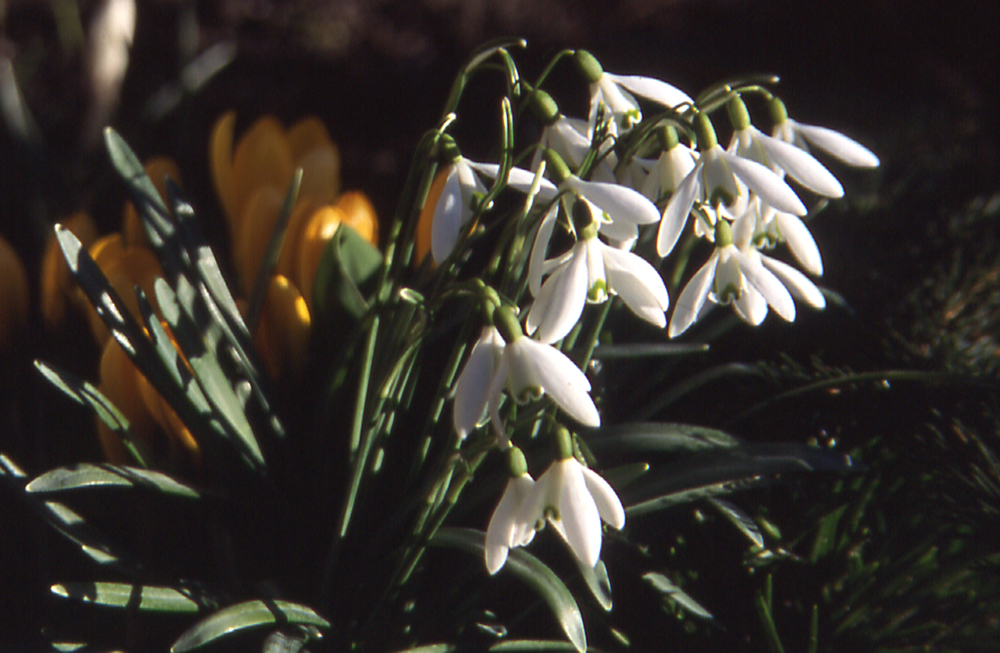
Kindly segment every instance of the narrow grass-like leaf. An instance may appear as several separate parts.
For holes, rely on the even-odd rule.
[[[83,463],[72,467],[58,468],[47,472],[32,480],[25,488],[28,493],[52,493],[67,490],[92,487],[140,487],[150,489],[167,495],[185,498],[199,498],[199,492],[161,472],[107,464],[97,465]]]
[[[161,586],[135,585],[123,583],[90,582],[57,584],[51,587],[52,593],[57,596],[102,606],[161,613],[197,613],[203,606],[203,602],[192,596],[191,592],[174,588]]]
[[[673,602],[685,610],[696,616],[706,619],[714,619],[713,615],[677,586],[664,575],[654,572],[649,572],[643,575],[643,579],[650,583],[655,589],[663,594],[665,599]]]
[[[599,560],[594,568],[587,567],[574,557],[582,577],[586,583],[592,594],[602,608],[607,612],[611,611],[613,606],[612,593],[610,581],[604,562]]]
[[[522,548],[510,550],[509,556],[504,568],[537,592],[550,608],[575,650],[582,652],[587,649],[585,630],[580,609],[566,586],[550,568]],[[485,533],[476,530],[450,527],[439,528],[430,542],[432,545],[456,548],[474,555],[480,562],[483,558],[485,549]]]
[[[139,464],[145,467],[150,457],[148,447],[140,440],[133,438],[127,418],[93,385],[69,373],[55,368],[41,361],[35,361],[35,366],[44,377],[58,389],[78,403],[90,407],[101,421],[114,433],[121,438],[122,442]]]
[[[763,593],[758,591],[755,595],[754,602],[763,627],[766,639],[771,653],[784,653],[784,648],[781,642],[776,626],[774,622],[769,598]]]
[[[253,288],[251,289],[248,316],[246,322],[249,329],[254,332],[263,309],[264,300],[266,296],[273,270],[277,262],[281,250],[289,220],[297,198],[303,174],[302,168],[297,168],[294,173],[276,222],[269,239],[267,248],[260,266],[256,274]]]
[[[640,359],[665,356],[675,356],[696,353],[703,353],[709,349],[708,344],[690,343],[632,343],[617,345],[598,345],[594,350],[592,356],[596,360],[606,361]]]
[[[731,503],[715,498],[709,498],[708,501],[713,507],[744,534],[756,547],[764,547],[764,539],[758,527],[752,518],[739,508]]]
[[[633,453],[658,453],[695,452],[714,449],[735,447],[741,444],[741,440],[725,432],[701,426],[673,423],[629,423],[607,426],[586,436],[587,445],[596,453],[603,451],[619,451]]]
[[[397,651],[394,653],[450,653],[458,647],[452,644],[441,643],[439,644],[432,644]]]
[[[329,628],[330,624],[307,606],[281,601],[254,600],[234,605],[214,613],[196,624],[180,636],[170,649],[172,653],[181,653],[199,648],[210,643],[237,633],[275,624],[284,625],[302,625]]]
[[[538,652],[544,653],[553,652],[571,652],[577,650],[573,644],[566,642],[553,640],[521,639],[519,640],[509,640],[498,643],[490,647],[490,653],[515,653]]]

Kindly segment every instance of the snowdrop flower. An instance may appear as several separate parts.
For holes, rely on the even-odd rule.
[[[670,305],[666,288],[659,274],[653,266],[635,254],[606,245],[597,237],[598,227],[587,204],[579,202],[574,205],[574,227],[579,239],[566,256],[560,257],[550,276],[535,294],[536,298],[527,316],[527,330],[544,343],[552,343],[564,338],[579,320],[586,302],[599,303],[606,301],[610,294],[617,294],[635,314],[658,327],[666,326],[665,312]]]
[[[754,326],[763,321],[769,306],[787,322],[795,319],[795,306],[791,294],[776,274],[761,263],[766,257],[749,248],[755,225],[754,216],[748,211],[731,226],[726,219],[716,221],[715,238],[716,250],[686,285],[678,298],[676,307],[668,328],[668,335],[672,338],[684,332],[714,304],[732,304],[740,317]],[[785,276],[796,284],[807,279],[799,273],[798,277]],[[782,274],[793,269],[783,265],[778,267]],[[819,290],[807,295],[815,300]]]
[[[533,486],[518,515],[512,541],[523,541],[524,531],[531,528],[541,529],[547,519],[569,546],[573,553],[582,564],[593,569],[599,560],[602,543],[602,520],[618,530],[625,525],[625,513],[621,502],[613,488],[600,476],[574,459],[572,440],[568,431],[560,425],[554,434],[558,458]]]
[[[574,60],[590,84],[591,96],[589,119],[589,124],[593,129],[600,106],[604,106],[616,123],[623,128],[628,128],[641,120],[641,111],[635,96],[639,96],[670,108],[693,104],[693,100],[684,92],[669,84],[653,78],[641,76],[618,75],[605,72],[595,57],[585,50],[577,50],[574,55]]]
[[[600,416],[589,394],[591,386],[585,374],[564,354],[550,345],[525,336],[513,312],[508,307],[498,307],[493,313],[494,327],[485,328],[457,381],[453,411],[454,426],[459,437],[464,437],[480,423],[485,408],[498,436],[505,445],[509,443],[499,411],[504,390],[521,404],[547,394],[558,407],[581,424],[591,427],[600,426]]]
[[[537,170],[546,149],[554,150],[574,171],[579,169],[591,148],[594,129],[585,120],[567,117],[559,112],[558,106],[547,92],[537,89],[532,92],[530,107],[544,126],[531,166],[531,170]],[[592,172],[591,177],[596,180],[607,182],[615,182],[614,170],[617,160],[612,150],[613,142],[610,138],[601,144],[600,153],[601,159]],[[611,124],[609,136],[617,136],[617,130]]]
[[[612,182],[586,181],[572,174],[562,157],[551,149],[544,152],[548,170],[556,185],[541,188],[538,194],[539,200],[552,200],[558,192],[566,192],[570,199],[566,204],[568,211],[577,200],[588,204],[592,211],[598,218],[600,232],[609,238],[618,241],[630,241],[637,237],[639,225],[652,224],[661,219],[659,209],[647,198],[635,190]],[[540,228],[534,247],[542,246],[540,255],[544,256],[552,229],[545,232]]]
[[[777,175],[765,166],[723,150],[718,144],[714,129],[705,113],[699,113],[694,119],[700,154],[694,167],[681,183],[670,199],[664,211],[657,238],[657,251],[660,256],[666,256],[673,248],[696,201],[718,208],[722,205],[737,207],[737,199],[743,199],[743,205],[736,213],[741,213],[748,198],[744,186],[758,195],[764,203],[781,211],[801,216],[806,215],[807,210],[793,190]]]
[[[483,327],[480,337],[475,344],[455,385],[453,412],[453,423],[456,433],[460,439],[464,439],[473,430],[479,426],[487,412],[488,396],[487,391],[499,365],[506,344],[496,327],[490,325]]]
[[[821,255],[810,231],[803,221],[797,216],[776,210],[772,207],[760,206],[759,201],[755,200],[756,206],[749,207],[758,213],[759,217],[758,231],[766,238],[770,246],[782,242],[786,242],[794,257],[807,273],[817,276],[821,276],[823,272],[823,265]]]
[[[451,253],[458,241],[462,228],[473,216],[479,200],[489,192],[477,173],[494,179],[499,171],[499,165],[473,162],[466,159],[460,154],[453,140],[445,136],[444,154],[451,160],[449,171],[434,210],[431,229],[431,251],[435,261],[441,262]],[[534,174],[524,169],[512,167],[509,174],[507,185],[525,193],[532,185]],[[549,183],[548,185],[553,196],[555,189]]]
[[[652,201],[657,202],[663,197],[673,194],[686,176],[694,169],[697,155],[690,147],[680,144],[676,129],[668,124],[658,131],[662,144],[662,152],[650,169],[649,173],[640,189],[641,193]]]
[[[485,559],[487,569],[491,575],[496,574],[505,564],[510,548],[528,545],[535,535],[534,524],[524,524],[519,521],[520,512],[534,485],[534,481],[527,471],[527,466],[523,453],[516,447],[510,447],[505,452],[510,476],[503,495],[492,516],[486,532]],[[515,541],[515,533],[519,537]]]
[[[788,118],[786,107],[780,99],[772,98],[769,105],[769,111],[774,125],[772,136],[805,150],[811,145],[850,166],[862,168],[874,168],[880,165],[878,157],[864,146],[836,131],[822,127],[802,124]]]
[[[776,172],[785,174],[809,190],[819,195],[831,198],[843,197],[844,191],[842,185],[828,170],[806,151],[782,140],[764,134],[751,124],[745,103],[738,97],[733,97],[727,105],[734,132],[728,152],[767,166]]]

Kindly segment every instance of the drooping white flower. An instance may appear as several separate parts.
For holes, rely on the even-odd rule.
[[[545,150],[547,169],[556,186],[543,187],[537,195],[540,200],[551,200],[559,192],[565,192],[564,205],[569,213],[576,201],[584,201],[598,219],[600,232],[610,239],[620,242],[634,240],[638,233],[638,226],[657,222],[660,218],[660,211],[650,200],[634,189],[613,182],[587,181],[572,174],[560,155],[552,150]],[[546,233],[540,229],[534,247],[540,246],[543,258],[547,248],[551,230]]]
[[[455,387],[453,410],[453,422],[456,433],[460,439],[464,439],[471,431],[480,425],[486,415],[489,396],[487,392],[498,367],[506,344],[495,326],[485,326],[472,350]]]
[[[657,79],[643,76],[619,75],[606,72],[596,58],[585,50],[577,50],[574,55],[574,60],[590,84],[591,98],[588,122],[593,129],[599,109],[602,105],[614,122],[624,128],[628,128],[642,120],[642,116],[640,108],[635,98],[636,95],[670,108],[693,104],[693,100],[684,92],[669,84]]]
[[[526,530],[532,528],[539,529],[547,520],[569,546],[573,553],[582,564],[592,569],[599,561],[603,538],[601,520],[620,530],[626,522],[624,509],[614,489],[600,475],[585,467],[573,457],[571,437],[565,427],[559,427],[555,434],[559,457],[534,484],[517,517],[513,540],[522,541]]]
[[[560,112],[558,106],[548,93],[540,89],[536,89],[531,92],[531,109],[544,126],[530,166],[531,170],[537,170],[547,149],[554,151],[574,170],[579,170],[591,148],[595,130],[585,120],[567,117]],[[608,126],[607,138],[601,143],[598,153],[599,159],[590,175],[591,179],[607,182],[615,182],[614,168],[618,160],[612,150],[614,137],[618,135],[614,124]]]
[[[715,250],[706,263],[693,276],[679,296],[667,330],[669,338],[679,335],[704,314],[707,305],[732,303],[738,314],[750,324],[757,325],[766,317],[769,305],[787,322],[795,319],[795,305],[791,295],[779,277],[762,264],[763,255],[750,246],[755,220],[748,211],[731,226],[727,220],[721,219],[716,222]]]
[[[635,254],[606,245],[597,237],[598,227],[586,204],[579,203],[574,207],[575,227],[579,239],[567,255],[556,259],[550,275],[539,289],[531,288],[536,298],[527,316],[526,329],[544,343],[552,343],[564,338],[579,320],[586,303],[600,303],[607,300],[610,294],[617,294],[636,315],[658,327],[666,326],[665,312],[670,305],[666,288],[659,274],[653,266]]]
[[[769,243],[774,244],[785,242],[795,258],[805,271],[816,276],[821,276],[823,272],[823,265],[821,255],[813,237],[805,223],[797,216],[776,210],[772,207],[760,207],[758,202],[758,206],[750,208],[759,212],[759,217],[758,231],[763,232]]]
[[[867,148],[843,134],[829,128],[799,123],[789,118],[784,104],[779,98],[773,98],[768,106],[774,126],[772,136],[807,151],[809,144],[848,165],[860,168],[877,168],[880,164],[878,157]]]
[[[481,422],[485,406],[496,433],[503,443],[509,443],[499,412],[504,390],[520,404],[548,395],[557,406],[578,422],[589,427],[600,426],[600,416],[589,394],[591,386],[585,374],[564,354],[550,345],[525,336],[516,318],[508,308],[500,307],[493,312],[496,328],[486,327],[483,331],[456,383],[453,417],[456,433],[463,438]]]
[[[657,252],[661,257],[669,254],[676,242],[696,201],[715,207],[723,205],[733,206],[736,214],[742,213],[749,199],[744,189],[748,189],[758,195],[763,203],[778,210],[800,216],[806,215],[807,210],[793,190],[777,175],[765,166],[723,150],[718,144],[713,127],[706,114],[698,114],[695,119],[695,126],[698,137],[700,154],[694,167],[681,183],[670,199],[663,213],[657,240]]]
[[[738,97],[734,97],[727,105],[734,132],[728,151],[733,154],[756,162],[769,167],[779,174],[786,174],[804,187],[819,195],[831,198],[843,197],[844,191],[842,185],[828,170],[806,151],[782,140],[765,135],[752,125],[744,102]]]
[[[496,574],[505,564],[510,548],[525,546],[531,542],[535,533],[534,524],[523,524],[519,520],[522,507],[529,496],[534,485],[534,481],[528,473],[523,453],[516,447],[510,447],[505,453],[507,459],[510,476],[503,495],[492,516],[486,532],[485,545],[485,560],[487,569],[491,575]],[[519,537],[515,541],[515,533]]]
[[[661,130],[663,143],[663,150],[651,168],[641,188],[640,192],[652,201],[657,203],[662,198],[673,194],[687,175],[692,171],[698,158],[696,153],[689,147],[679,142],[676,130],[673,126],[666,126]]]
[[[478,202],[489,191],[478,175],[494,178],[499,174],[499,165],[473,162],[461,156],[452,141],[451,146],[445,145],[446,155],[451,157],[450,169],[434,210],[431,229],[431,251],[435,261],[441,262],[451,253],[458,241],[462,228],[472,217]],[[512,166],[509,172],[507,186],[526,193],[532,185],[535,175],[530,171]],[[554,195],[555,190],[551,183],[544,181],[543,187],[547,186],[550,193]]]

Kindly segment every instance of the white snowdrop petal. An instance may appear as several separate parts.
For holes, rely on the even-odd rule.
[[[605,76],[610,78],[636,95],[654,101],[667,107],[672,108],[685,104],[693,104],[692,98],[679,89],[663,81],[643,76],[617,75],[605,73]]]
[[[583,467],[575,459],[567,459],[552,464],[563,467],[563,481],[558,508],[565,538],[574,554],[584,564],[593,569],[599,559],[602,541],[601,521],[598,509],[593,498],[587,488],[582,471]]]
[[[544,216],[538,229],[529,259],[529,289],[533,296],[537,297],[540,289],[544,270],[544,263],[552,233],[556,224],[558,213],[558,203],[555,203]]]
[[[574,248],[573,255],[566,264],[551,275],[542,286],[529,311],[526,322],[527,332],[536,336],[541,341],[548,344],[564,338],[579,320],[586,302],[588,289],[587,259],[583,251],[584,243],[578,243]]]
[[[505,443],[509,444],[509,439],[504,428],[503,422],[500,416],[499,411],[503,396],[502,390],[506,384],[509,371],[508,356],[505,348],[504,354],[501,359],[487,391],[488,403],[487,408],[490,420],[496,433]]]
[[[699,174],[701,167],[699,163],[684,179],[669,200],[661,218],[657,239],[657,254],[661,257],[665,257],[671,252],[684,228],[693,206],[699,190]]]
[[[612,221],[622,221],[638,225],[645,224],[651,224],[660,220],[660,212],[650,200],[637,191],[627,187],[612,183],[602,182],[588,182],[575,177],[571,177],[563,183],[569,188],[579,195],[584,197],[592,204],[596,206],[610,217]]]
[[[822,196],[833,198],[843,197],[844,190],[839,181],[818,161],[807,152],[786,142],[758,133],[757,136],[771,162],[786,172],[788,176],[796,181],[806,188]]]
[[[762,294],[769,304],[775,311],[780,316],[787,321],[793,321],[795,317],[795,308],[794,301],[788,291],[776,276],[766,269],[761,264],[742,252],[735,250],[732,255],[739,261],[741,271],[749,284]]]
[[[463,217],[464,209],[458,172],[457,167],[452,169],[447,178],[433,216],[431,240],[431,249],[435,261],[441,262],[449,255],[456,245],[463,223]]]
[[[585,426],[596,427],[600,425],[600,417],[597,409],[589,394],[591,386],[585,374],[563,353],[551,346],[523,336],[512,347],[520,347],[519,353],[529,364],[535,380],[558,406],[571,417]]]
[[[662,180],[663,174],[662,169],[666,164],[666,153],[662,153],[653,164],[639,189],[640,192],[651,201],[657,202],[663,193],[662,186]]]
[[[519,529],[517,519],[523,503],[530,494],[534,481],[527,473],[509,480],[501,499],[491,518],[486,533],[485,560],[488,571],[491,575],[496,574],[506,561],[509,549],[513,546],[519,546],[519,542],[514,540],[515,531]]]
[[[480,338],[476,343],[456,383],[453,411],[453,421],[456,432],[462,440],[478,425],[485,415],[489,398],[488,391],[495,371],[496,363],[504,345],[502,338],[495,327],[485,327]]]
[[[769,270],[788,288],[792,295],[804,301],[811,306],[818,309],[825,309],[826,302],[822,293],[811,280],[796,269],[778,260],[762,255],[762,264]]]
[[[756,193],[768,204],[778,210],[801,216],[806,215],[807,210],[793,190],[777,175],[763,165],[720,150],[719,155],[730,165],[734,173],[752,190]]]
[[[665,312],[669,307],[669,297],[664,283],[656,269],[641,257],[626,251],[617,250],[611,247],[602,245],[606,273],[609,286],[636,315],[662,329],[666,324]]]
[[[841,133],[828,128],[797,123],[793,123],[794,127],[808,143],[849,165],[862,168],[874,168],[880,165],[878,157],[868,149],[859,143]]]
[[[733,302],[733,306],[738,315],[746,322],[753,326],[757,326],[762,323],[768,313],[768,305],[766,299],[757,291],[752,287],[748,287],[743,292],[739,298]]]
[[[531,188],[536,176],[534,172],[514,166],[510,169],[508,177],[508,186],[526,194]],[[499,173],[499,165],[471,162],[467,162],[471,168],[480,172],[491,179],[495,179]],[[557,192],[555,185],[545,178],[540,178],[539,183],[538,197],[542,199],[551,199]]]
[[[778,212],[775,216],[780,236],[784,238],[794,256],[806,271],[816,276],[821,276],[823,272],[823,266],[820,253],[813,237],[804,222],[796,216],[790,214]]]
[[[712,286],[719,258],[718,249],[689,281],[678,298],[668,328],[668,337],[673,338],[687,330],[699,317]]]
[[[582,473],[588,490],[592,496],[602,520],[614,528],[620,530],[625,525],[625,511],[617,494],[613,488],[605,479],[595,472],[583,466]]]

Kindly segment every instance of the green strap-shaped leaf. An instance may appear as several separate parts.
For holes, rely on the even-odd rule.
[[[511,549],[504,568],[537,592],[550,608],[573,647],[581,653],[587,649],[586,635],[581,613],[576,602],[566,586],[552,570],[536,558],[521,548]],[[451,547],[473,554],[482,560],[485,553],[485,533],[471,529],[445,527],[439,529],[430,541],[431,545]]]
[[[610,581],[604,562],[599,560],[594,568],[587,567],[574,557],[581,574],[592,594],[602,608],[607,612],[611,611],[613,606],[612,593]]]
[[[722,515],[742,532],[756,547],[764,547],[764,540],[759,528],[750,516],[736,506],[728,502],[719,499],[711,498],[707,501],[719,511]]]
[[[368,311],[368,299],[375,290],[374,283],[384,262],[380,250],[360,236],[354,229],[341,224],[325,250],[318,266],[314,284],[313,298],[319,320],[328,322],[345,313],[357,321]]]
[[[489,648],[490,653],[512,653],[541,652],[545,653],[552,652],[571,652],[577,650],[574,645],[563,641],[530,639],[522,639],[518,640],[508,640],[495,644]]]
[[[57,596],[102,606],[131,609],[148,612],[169,613],[196,613],[203,607],[204,602],[187,591],[169,587],[137,585],[121,583],[89,582],[57,584],[51,587],[52,593]]]
[[[707,619],[714,619],[713,615],[694,600],[665,576],[655,572],[650,572],[643,575],[643,579],[650,583],[654,588],[663,594],[665,599],[671,600],[684,609],[697,616]]]
[[[611,450],[619,452],[652,453],[696,452],[738,446],[741,442],[738,438],[719,430],[693,425],[673,423],[630,423],[605,427],[585,437],[587,444],[595,454]]]
[[[303,625],[329,629],[330,624],[307,606],[281,601],[273,601],[253,600],[228,607],[215,613],[200,621],[181,635],[171,648],[171,653],[181,653],[194,650],[216,640],[239,632],[275,624]]]
[[[198,491],[160,472],[123,466],[82,464],[71,467],[58,468],[49,471],[32,480],[25,488],[28,493],[51,493],[67,490],[91,487],[140,487],[154,490],[167,495],[188,498],[200,498]]]
[[[140,440],[133,438],[127,418],[94,386],[70,373],[60,370],[40,361],[35,361],[35,366],[49,382],[79,404],[88,406],[109,429],[121,438],[124,445],[140,465],[147,466],[147,462],[150,458],[148,447]]]

